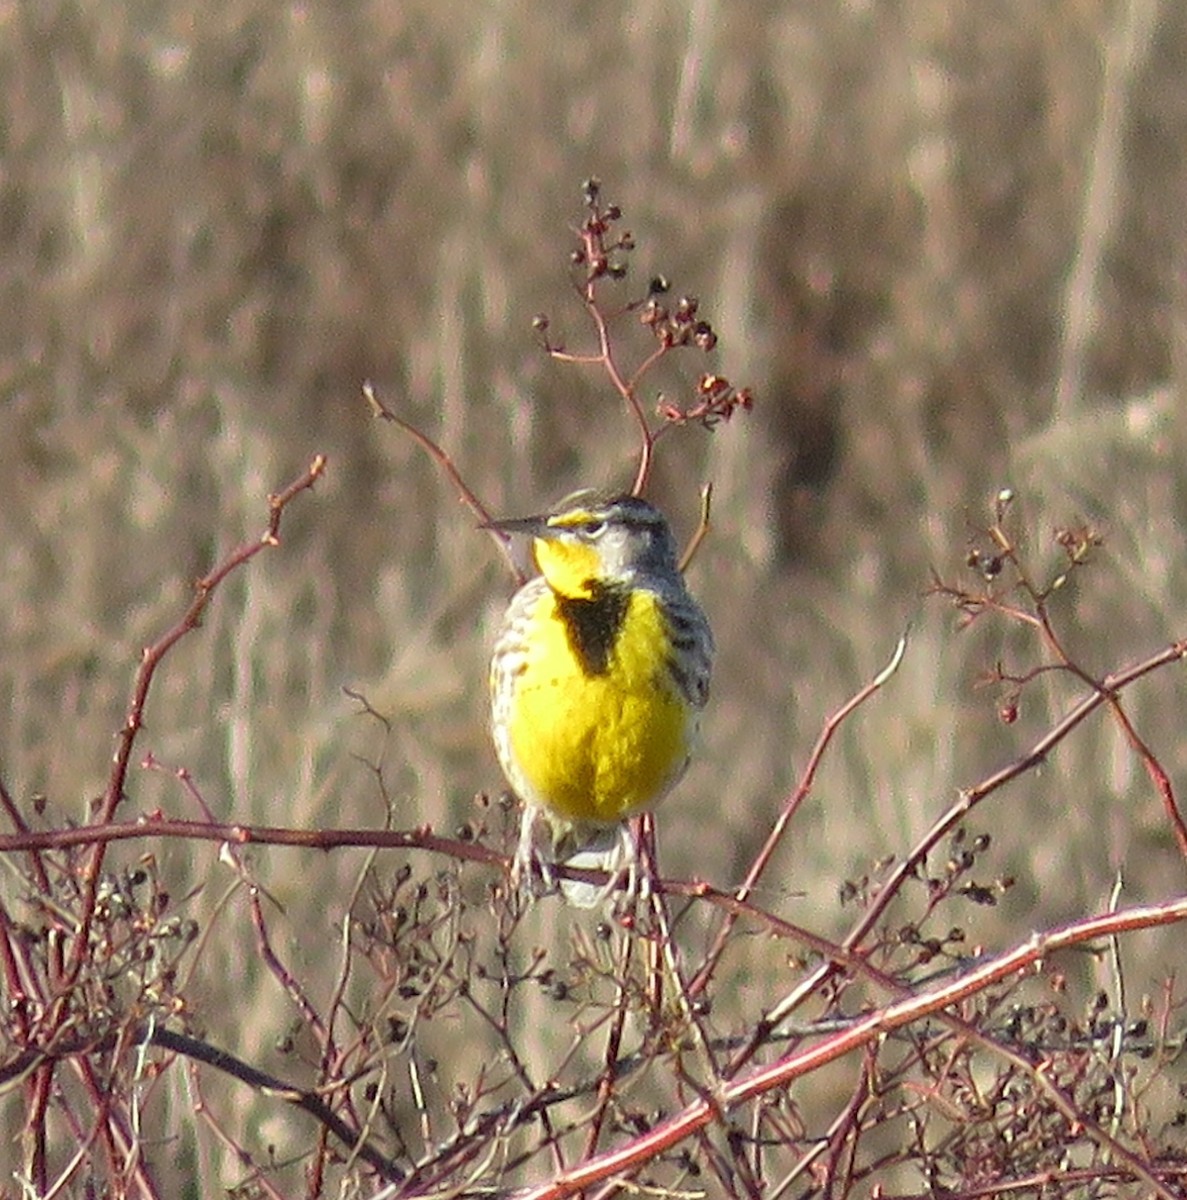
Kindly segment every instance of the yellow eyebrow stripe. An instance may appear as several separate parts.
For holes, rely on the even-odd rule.
[[[562,529],[577,527],[600,519],[593,513],[587,510],[570,510],[549,518],[547,522],[548,527]]]

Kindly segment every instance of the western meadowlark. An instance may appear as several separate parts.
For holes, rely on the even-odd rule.
[[[705,615],[687,590],[678,566],[675,542],[666,519],[655,507],[634,495],[600,500],[586,492],[551,514],[492,523],[497,531],[530,535],[539,575],[523,585],[511,600],[494,651],[490,674],[493,740],[503,772],[525,808],[514,871],[518,879],[531,868],[538,817],[547,827],[551,842],[540,857],[546,873],[549,862],[613,866],[624,844],[633,866],[633,843],[627,839],[626,819],[657,804],[686,771],[709,685],[714,642]],[[608,890],[570,881],[561,888],[575,904],[589,908]]]

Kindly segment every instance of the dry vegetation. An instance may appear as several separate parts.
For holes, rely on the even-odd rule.
[[[1186,637],[1187,267],[1186,8],[1169,0],[850,0],[454,6],[417,0],[307,4],[49,0],[0,8],[5,110],[0,178],[0,800],[0,1196],[488,1195],[513,1186],[600,1197],[624,1173],[663,1196],[1177,1196],[1187,1191],[1182,1019],[1184,852],[1172,804],[1187,775],[1180,643]],[[754,411],[709,435],[693,424],[664,437],[648,491],[690,536],[704,480],[714,482],[714,524],[689,573],[717,632],[719,663],[700,761],[659,815],[663,902],[603,923],[546,899],[523,910],[501,890],[513,827],[485,730],[486,637],[511,589],[506,567],[416,439],[369,418],[361,383],[440,446],[491,512],[524,513],[585,484],[630,483],[640,432],[604,370],[550,357],[531,318],[549,312],[548,339],[582,349],[593,333],[567,279],[579,180],[595,171],[638,242],[625,296],[659,271],[696,296],[722,339],[707,368],[754,387]],[[640,401],[685,404],[701,363],[693,346],[647,373]],[[616,326],[624,357],[648,350],[645,328]],[[142,728],[127,722],[135,685],[152,679]],[[896,671],[863,694],[911,627]]]

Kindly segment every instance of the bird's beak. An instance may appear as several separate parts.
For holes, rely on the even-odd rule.
[[[533,517],[497,519],[486,523],[479,527],[510,536],[517,535],[540,536],[546,532],[548,528],[546,516],[531,516]]]

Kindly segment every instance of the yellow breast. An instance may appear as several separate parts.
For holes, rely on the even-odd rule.
[[[546,589],[530,618],[523,668],[517,675],[509,720],[509,741],[528,799],[573,822],[614,823],[657,802],[685,770],[695,716],[673,684],[668,666],[668,636],[655,595],[643,589],[631,591],[623,620],[604,671],[592,674],[575,653],[553,594]]]

